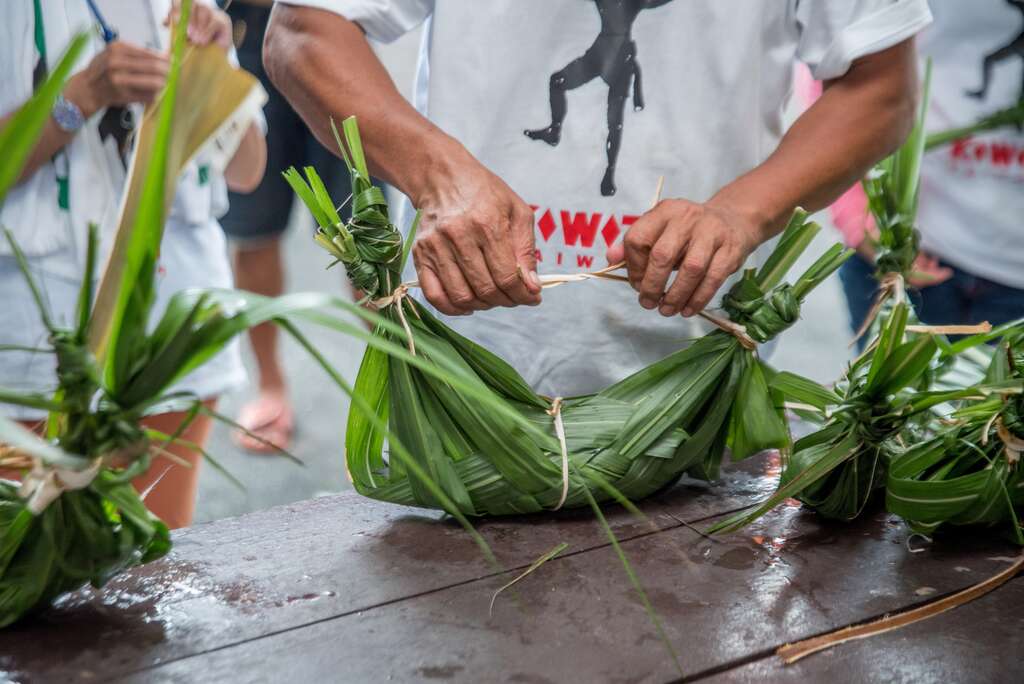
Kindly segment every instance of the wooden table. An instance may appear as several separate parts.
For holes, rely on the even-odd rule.
[[[681,679],[603,533],[587,511],[480,522],[478,526],[506,570],[492,568],[461,528],[433,513],[397,507],[345,493],[196,527],[177,534],[171,556],[116,579],[101,591],[73,594],[42,616],[0,633],[0,677],[29,682],[111,681],[240,682],[502,681],[530,684],[549,682],[663,682]],[[852,525],[828,524],[796,505],[786,505],[742,533],[710,540],[697,533],[714,518],[757,501],[772,490],[778,461],[763,457],[733,468],[714,486],[688,481],[641,505],[649,519],[644,522],[615,507],[607,515],[677,650],[686,681],[1021,681],[1024,628],[1024,578],[1016,579],[986,597],[927,622],[882,637],[843,645],[786,668],[773,655],[776,646],[880,615],[963,588],[1001,570],[1018,551],[983,535],[958,536],[909,552],[907,528],[879,511]],[[487,612],[493,592],[563,540],[569,548],[496,599],[492,616]]]

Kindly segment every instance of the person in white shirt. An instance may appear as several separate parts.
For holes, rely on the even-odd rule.
[[[910,295],[920,319],[929,324],[975,324],[988,321],[994,326],[1024,317],[1024,130],[1009,126],[956,141],[928,152],[922,161],[918,216],[922,253],[916,262]],[[956,0],[931,0],[935,21],[919,38],[922,56],[932,61],[931,100],[925,123],[929,133],[967,126],[992,113],[1024,100],[1024,4],[1015,0],[977,0],[969,4]],[[876,294],[873,241],[863,238],[876,233],[862,189],[857,185],[832,206],[833,218],[851,246],[858,248],[858,255],[844,264],[840,272],[850,311],[852,328],[856,331],[869,311]]]
[[[596,260],[626,261],[634,293],[619,283],[595,283],[545,292],[543,306],[489,312],[451,321],[456,329],[508,359],[538,391],[558,397],[598,390],[686,344],[702,328],[690,320],[758,246],[780,231],[797,205],[820,210],[902,141],[912,123],[918,84],[913,36],[931,21],[925,0],[676,0],[650,3],[567,0],[278,0],[268,31],[263,57],[270,76],[326,145],[331,139],[329,119],[357,115],[372,171],[407,195],[424,216],[411,254],[426,300],[448,316],[541,302],[537,271],[590,270]],[[414,107],[401,97],[366,40],[391,41],[425,21]],[[785,133],[782,119],[797,59],[828,84],[824,96]],[[634,86],[642,68],[644,110],[618,114],[627,81]],[[556,142],[554,132],[534,128],[547,119],[557,131],[557,148],[539,144],[534,138]],[[664,200],[649,208],[659,177],[664,177]],[[619,51],[593,48],[595,35],[601,40]],[[412,215],[407,204],[398,225],[408,226]],[[609,13],[624,13],[613,31]]]
[[[150,0],[146,3],[108,0],[101,2],[105,18],[118,25],[122,38],[105,45],[95,38],[83,59],[86,65],[72,75],[17,184],[0,209],[0,224],[10,229],[28,258],[30,269],[41,287],[55,322],[70,325],[84,268],[85,239],[90,221],[100,226],[101,265],[112,243],[125,173],[118,142],[100,132],[105,110],[151,103],[164,86],[169,66],[161,21],[173,9],[170,0]],[[161,250],[154,315],[160,315],[173,293],[189,287],[231,287],[231,277],[224,236],[215,217],[226,210],[226,185],[242,190],[255,188],[262,177],[266,159],[262,128],[254,122],[246,132],[241,146],[222,174],[199,159],[188,166],[179,182]],[[0,31],[0,61],[4,63],[0,101],[0,126],[31,96],[34,85],[58,59],[75,33],[92,26],[95,20],[84,0],[17,0],[5,9],[5,22]],[[194,467],[174,466],[161,456],[135,484],[142,492],[150,488],[146,504],[172,528],[191,523],[198,481],[199,454],[177,445],[168,450]],[[5,242],[0,247],[0,287],[7,303],[0,310],[0,344],[32,348],[44,347],[47,335],[18,266]],[[174,389],[193,393],[212,408],[220,394],[246,380],[236,344],[182,380]],[[6,350],[0,354],[0,387],[37,392],[53,391],[54,357],[44,353]],[[188,35],[193,44],[215,44],[231,49],[230,21],[214,6],[195,4]],[[147,418],[147,425],[171,435],[186,415],[173,413]],[[181,437],[202,446],[210,432],[210,419],[203,417],[194,422]],[[45,416],[41,412],[3,406],[4,414],[33,427]]]

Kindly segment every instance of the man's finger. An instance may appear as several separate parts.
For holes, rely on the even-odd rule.
[[[610,265],[619,263],[625,260],[624,243],[621,241],[610,246],[607,251],[606,254],[607,263]]]
[[[672,316],[679,312],[697,288],[703,279],[716,250],[716,245],[707,238],[695,236],[682,254],[677,276],[662,301],[659,311],[666,316]]]
[[[485,273],[488,281],[490,277],[478,247],[475,254],[469,253],[467,249],[456,250],[454,245],[448,240],[438,240],[440,246],[430,254],[430,261],[444,288],[448,298],[455,307],[464,311],[484,310],[494,307],[492,303],[480,298],[479,294],[470,278],[480,281],[479,271]]]
[[[482,232],[481,250],[492,281],[505,296],[511,305],[522,304],[533,304],[539,302],[539,296],[529,288],[524,273],[516,257],[511,221],[505,223]]]
[[[691,316],[705,309],[728,277],[735,272],[737,266],[727,251],[720,248],[713,257],[703,279],[688,300],[678,307],[684,316]]]
[[[652,309],[656,307],[665,293],[672,271],[676,269],[691,237],[691,226],[681,222],[673,222],[667,227],[651,250],[648,258],[646,270],[640,284],[640,301],[643,308]]]
[[[497,306],[514,307],[514,301],[502,290],[492,272],[489,260],[495,256],[493,252],[489,254],[477,244],[464,244],[457,249],[458,265],[473,291],[478,301],[486,303],[490,307]]]
[[[418,275],[419,283],[427,300],[439,311],[447,315],[454,316],[466,315],[468,312],[460,309],[452,304],[439,279],[430,267],[426,266],[418,269]]]
[[[438,230],[442,246],[439,254],[435,254],[435,258],[451,262],[448,268],[452,266],[460,271],[464,281],[468,283],[474,296],[473,309],[490,308],[494,306],[512,306],[512,302],[499,288],[492,277],[482,243],[486,244],[485,231],[492,229],[464,223],[447,224]],[[454,302],[461,307],[462,302]]]
[[[646,272],[651,250],[665,228],[665,220],[656,209],[641,216],[630,228],[623,240],[623,250],[628,272],[630,285],[636,290],[640,289],[643,277]]]
[[[514,297],[518,303],[535,304],[540,302],[541,283],[537,274],[534,217],[533,211],[523,203],[513,208],[510,229],[511,227],[513,255],[518,269],[517,277],[524,283],[525,293],[520,297]]]

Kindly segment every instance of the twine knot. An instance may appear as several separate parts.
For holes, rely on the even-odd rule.
[[[416,355],[415,344],[413,334],[404,312],[403,301],[408,294],[409,288],[415,286],[415,283],[401,283],[388,295],[372,301],[371,304],[375,309],[381,309],[391,306],[395,306],[397,315],[407,337],[407,345],[409,350],[412,355]]]

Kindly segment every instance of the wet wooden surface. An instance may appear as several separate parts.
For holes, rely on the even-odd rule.
[[[699,533],[712,520],[762,498],[773,489],[777,463],[763,457],[733,468],[714,486],[688,481],[642,505],[647,521],[611,507],[607,515],[650,598],[678,658],[678,669],[637,598],[608,539],[587,511],[481,522],[477,527],[497,554],[501,568],[491,566],[461,528],[431,513],[369,501],[354,494],[329,497],[200,526],[176,535],[171,556],[118,578],[101,591],[86,591],[66,597],[51,611],[0,633],[0,678],[29,682],[68,681],[278,682],[351,681],[667,682],[679,679],[717,681],[818,681],[844,673],[839,681],[1012,681],[1018,677],[1024,641],[1024,578],[1018,578],[986,598],[931,621],[879,638],[845,645],[786,668],[771,654],[778,645],[875,617],[968,586],[1004,568],[1016,550],[984,535],[960,536],[908,549],[906,527],[880,511],[850,525],[828,524],[796,505],[784,506],[741,533],[710,540]],[[568,543],[566,551],[490,603],[495,591],[560,542]]]

